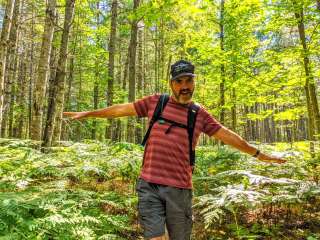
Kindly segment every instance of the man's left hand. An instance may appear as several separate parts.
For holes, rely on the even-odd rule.
[[[258,156],[258,160],[269,163],[275,163],[282,164],[288,161],[284,159],[279,157],[269,155],[262,153],[261,152]]]

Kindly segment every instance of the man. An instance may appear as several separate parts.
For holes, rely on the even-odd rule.
[[[193,167],[190,163],[190,156],[188,136],[188,131],[181,126],[186,126],[189,118],[188,111],[193,104],[191,100],[195,87],[195,81],[194,66],[188,61],[180,60],[171,66],[171,73],[170,86],[173,93],[170,97],[161,114],[164,120],[155,122],[149,135],[145,149],[142,170],[137,185],[137,191],[139,200],[138,207],[140,222],[144,230],[145,239],[158,240],[165,240],[165,226],[166,226],[171,240],[185,240],[190,239],[192,224],[192,173]],[[284,163],[285,160],[262,153],[235,133],[223,126],[208,113],[203,107],[199,106],[197,110],[192,141],[192,150],[196,146],[200,133],[202,132],[257,158],[262,161],[272,163]],[[133,103],[121,104],[94,111],[84,112],[65,112],[64,115],[76,119],[82,119],[88,117],[99,117],[112,118],[126,116],[133,116],[146,117],[150,120],[159,101],[160,94],[146,97]]]

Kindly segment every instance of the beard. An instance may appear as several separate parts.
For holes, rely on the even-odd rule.
[[[173,93],[177,101],[182,104],[186,104],[189,103],[192,98],[193,94],[194,91],[192,91],[188,89],[183,89],[185,90],[180,90],[179,92],[173,91]]]

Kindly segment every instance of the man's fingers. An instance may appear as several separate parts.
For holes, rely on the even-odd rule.
[[[277,163],[281,164],[287,162],[287,160],[281,159],[277,159],[276,162]]]

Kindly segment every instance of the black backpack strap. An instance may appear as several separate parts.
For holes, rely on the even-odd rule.
[[[155,122],[159,119],[164,108],[169,100],[169,95],[167,94],[162,94],[159,99],[154,111],[153,115],[149,123],[149,126],[147,131],[144,137],[142,144],[142,146],[146,146],[145,145],[148,139],[151,132],[151,130]]]
[[[193,167],[195,163],[195,150],[192,149],[192,147],[193,137],[196,120],[197,115],[200,107],[199,106],[195,104],[191,104],[191,105],[188,110],[188,119],[187,126],[189,142],[189,149],[190,161],[190,165]]]

